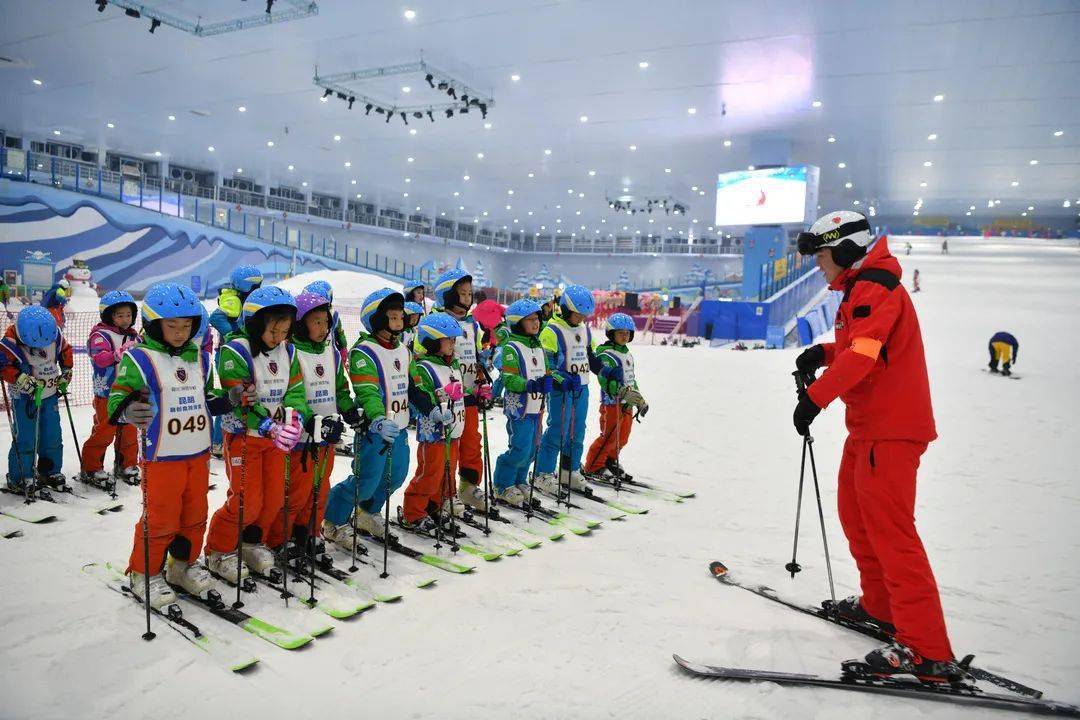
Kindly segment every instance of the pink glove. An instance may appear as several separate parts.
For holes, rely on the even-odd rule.
[[[481,385],[478,385],[475,390],[475,395],[478,400],[487,401],[491,400],[493,397],[492,389],[490,385],[485,384]]]
[[[115,350],[115,358],[117,363],[120,362],[124,353],[138,344],[136,340],[128,340]]]
[[[450,381],[443,388],[443,390],[449,400],[456,402],[463,400],[464,396],[464,389],[462,383],[457,381]]]
[[[301,424],[297,415],[293,414],[291,421],[285,424],[279,424],[276,431],[273,435],[273,443],[276,448],[284,452],[290,452],[296,446],[300,439],[303,429]]]

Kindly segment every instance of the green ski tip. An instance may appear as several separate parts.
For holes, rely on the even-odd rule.
[[[437,581],[435,578],[422,578],[415,583],[416,588],[425,588],[433,586]]]
[[[313,641],[314,636],[306,633],[295,633],[275,626],[256,617],[252,617],[240,626],[245,630],[280,647],[290,650],[299,648]]]
[[[472,555],[479,557],[484,560],[490,562],[499,559],[502,555],[502,553],[488,551],[470,545],[460,544],[459,547],[464,551]]]
[[[475,566],[462,565],[433,555],[425,554],[420,557],[419,560],[434,567],[450,572],[458,574],[465,574],[473,571]]]

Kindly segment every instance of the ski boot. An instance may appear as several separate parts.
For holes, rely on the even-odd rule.
[[[432,537],[435,535],[437,527],[436,520],[429,515],[426,514],[416,522],[411,522],[404,517],[403,508],[397,507],[397,516],[398,524],[404,529],[411,532]]]
[[[276,559],[273,552],[265,544],[244,542],[241,547],[241,554],[245,565],[253,572],[257,574],[264,575],[268,573],[276,564]]]
[[[923,681],[937,683],[950,683],[962,680],[965,674],[954,660],[937,661],[924,658],[912,649],[898,643],[894,642],[872,651],[865,656],[865,661],[869,670],[875,674],[883,676],[894,675],[912,675]]]
[[[521,491],[523,486],[514,485],[503,489],[497,489],[495,492],[495,497],[515,507],[523,507],[527,500],[527,494]]]
[[[605,465],[605,469],[609,470],[611,473],[621,481],[629,481],[633,479],[633,476],[626,472],[617,460],[613,459],[609,459]]]
[[[149,606],[156,610],[160,610],[176,602],[177,597],[174,591],[160,574],[150,575],[149,584]],[[130,592],[141,601],[146,601],[146,582],[143,574],[133,571],[129,574]]]
[[[482,513],[485,509],[486,504],[483,490],[476,484],[464,479],[460,479],[459,482],[457,498],[461,503],[481,512]]]
[[[329,521],[324,520],[322,526],[322,535],[327,541],[332,543],[347,552],[351,552],[354,545],[354,534],[352,525],[348,523],[341,525],[335,525]]]
[[[130,486],[139,486],[141,483],[141,476],[139,466],[131,466],[125,468],[120,471],[120,479],[126,484]]]
[[[39,487],[47,488],[61,492],[67,491],[67,482],[65,476],[61,473],[50,473],[39,477]]]
[[[235,585],[249,577],[248,567],[241,561],[239,571],[239,578],[237,574],[237,555],[235,551],[224,553],[210,551],[206,557],[206,564],[211,573],[220,577],[230,584]]]
[[[559,483],[554,473],[539,473],[534,476],[534,483],[535,487],[545,492],[557,497],[562,497],[566,492],[560,488]]]
[[[355,523],[357,530],[368,534],[376,538],[383,538],[386,533],[385,521],[382,515],[369,513],[358,507],[354,510],[355,518]]]
[[[1001,372],[1002,376],[1010,376],[1011,374],[1010,363],[1004,363]]]
[[[81,472],[79,476],[80,481],[86,484],[111,493],[115,491],[116,482],[114,477],[103,469],[92,473],[86,472]]]
[[[458,496],[453,498],[447,498],[443,503],[440,514],[444,518],[443,522],[444,526],[449,526],[451,514],[456,518],[465,518],[468,509]]]
[[[860,596],[854,595],[836,602],[835,607],[831,600],[822,601],[821,606],[826,612],[835,614],[842,619],[879,628],[891,635],[895,635],[896,629],[893,624],[878,619],[868,613],[862,606],[860,602]]]
[[[205,599],[212,588],[212,582],[211,575],[207,569],[198,564],[190,564],[186,561],[178,560],[169,556],[166,566],[165,579],[170,586],[178,586],[184,591],[193,596]]]
[[[580,470],[574,470],[569,472],[569,488],[583,492],[589,492],[589,488],[584,476]],[[564,486],[566,483],[564,480]]]
[[[223,443],[212,443],[210,451],[211,456],[218,459],[223,459],[224,454],[223,447]]]

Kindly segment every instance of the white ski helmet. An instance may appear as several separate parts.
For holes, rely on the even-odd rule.
[[[866,255],[868,248],[874,238],[868,220],[861,213],[845,210],[825,214],[816,221],[807,232],[800,232],[797,243],[799,252],[804,255],[812,255],[825,246],[831,248],[834,262],[843,267],[849,267]]]

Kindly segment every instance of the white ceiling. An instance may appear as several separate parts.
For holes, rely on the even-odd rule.
[[[1017,214],[1033,204],[1036,216],[1074,216],[1080,187],[1080,4],[1072,0],[848,2],[752,0],[454,0],[353,1],[321,0],[318,17],[216,37],[197,38],[165,26],[150,35],[146,19],[133,20],[113,5],[99,15],[91,0],[0,0],[0,53],[28,65],[0,71],[0,128],[41,138],[59,128],[60,139],[139,153],[162,152],[167,160],[232,174],[238,166],[255,181],[354,195],[446,217],[483,220],[531,230],[560,228],[579,232],[693,228],[699,235],[712,223],[715,173],[753,164],[752,144],[758,140],[790,140],[792,162],[821,165],[821,204],[827,207],[874,203],[882,214],[909,214],[920,197],[923,215],[959,215],[975,204],[975,219]],[[412,120],[408,128],[334,99],[324,103],[312,80],[316,65],[323,74],[415,61],[421,57],[495,97],[485,130],[478,111],[463,117]],[[687,218],[646,219],[613,214],[604,198],[625,188],[638,195],[674,195],[692,208]],[[146,4],[188,16],[261,11],[264,0],[146,0]],[[409,102],[446,100],[415,75],[377,88],[410,86]]]

